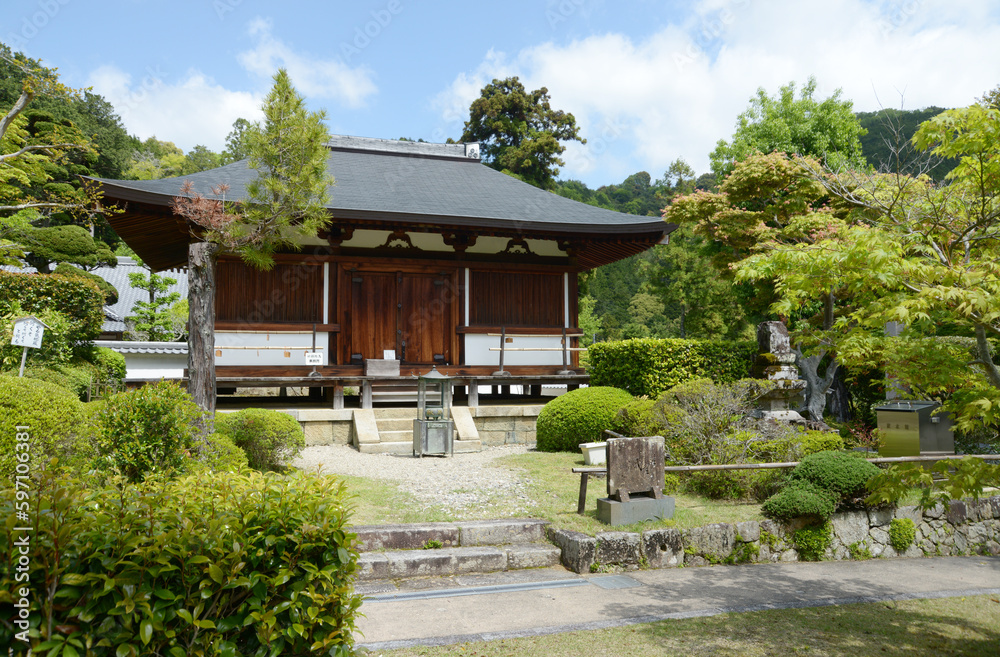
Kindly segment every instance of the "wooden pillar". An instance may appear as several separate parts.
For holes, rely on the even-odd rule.
[[[333,390],[332,401],[332,407],[336,410],[340,410],[344,408],[344,387],[341,385],[336,385],[331,389]]]
[[[209,242],[195,242],[189,245],[188,264],[189,308],[188,369],[188,391],[195,403],[209,415],[206,427],[199,427],[206,435],[212,431],[213,424],[212,419],[216,406],[216,384],[214,342],[215,298],[217,245]]]

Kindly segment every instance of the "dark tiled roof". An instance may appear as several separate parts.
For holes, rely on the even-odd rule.
[[[329,144],[328,172],[335,177],[328,205],[336,219],[389,218],[417,223],[434,223],[458,226],[487,226],[527,231],[546,231],[589,233],[609,231],[624,236],[631,233],[668,232],[668,225],[660,217],[644,217],[616,212],[577,202],[529,185],[481,164],[478,158],[465,155],[479,145],[453,144],[434,144],[353,137],[335,137]],[[164,205],[179,194],[184,181],[191,181],[195,192],[211,197],[213,187],[223,183],[229,186],[226,197],[235,201],[246,198],[246,185],[257,175],[245,160],[222,167],[181,177],[144,181],[101,180],[108,197]]]
[[[184,342],[161,342],[96,340],[95,345],[109,348],[120,353],[143,354],[186,354],[188,351],[188,343]]]

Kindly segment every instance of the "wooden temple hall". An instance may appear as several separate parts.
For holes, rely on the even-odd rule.
[[[478,385],[581,384],[588,379],[573,348],[579,346],[577,273],[639,253],[664,240],[675,227],[658,217],[633,216],[582,204],[521,182],[481,164],[478,144],[435,144],[340,136],[329,142],[328,170],[336,179],[329,191],[330,228],[301,243],[301,251],[279,254],[272,271],[257,271],[231,255],[219,258],[215,328],[218,391],[247,386],[307,386],[326,389],[335,406],[342,404],[342,386],[362,386],[365,406],[370,407],[372,385],[405,384],[434,367],[468,389],[470,405],[476,405]],[[241,200],[254,174],[246,160],[184,177],[146,181],[101,180],[105,202],[125,210],[108,218],[119,236],[155,270],[186,266],[188,242],[198,239],[196,230],[170,209],[186,180],[206,198],[219,183],[229,185],[228,199]],[[306,364],[309,352],[322,354],[321,365]]]

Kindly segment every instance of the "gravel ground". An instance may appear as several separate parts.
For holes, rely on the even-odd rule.
[[[517,470],[494,465],[494,460],[500,457],[528,452],[527,446],[521,445],[485,447],[481,452],[456,454],[452,457],[435,457],[415,458],[409,455],[363,454],[346,445],[306,447],[292,465],[304,470],[369,478],[396,482],[400,489],[412,495],[427,508],[440,507],[454,515],[456,519],[487,514],[502,517],[506,515],[528,513],[532,503],[528,495],[528,480]]]

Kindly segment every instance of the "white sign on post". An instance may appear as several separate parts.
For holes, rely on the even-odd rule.
[[[311,366],[323,366],[323,356],[322,352],[305,352],[305,364]]]
[[[28,347],[36,349],[40,348],[45,328],[49,328],[40,320],[32,316],[28,316],[15,320],[12,333],[11,345],[16,346],[24,346],[19,376],[23,377],[23,373],[26,361]]]

